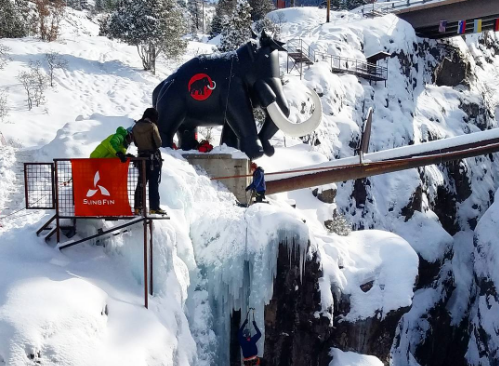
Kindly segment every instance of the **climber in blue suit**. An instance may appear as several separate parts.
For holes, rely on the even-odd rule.
[[[258,353],[258,349],[256,343],[261,337],[261,333],[255,321],[253,319],[253,325],[256,331],[255,335],[251,337],[251,330],[245,328],[248,322],[247,318],[239,330],[238,335],[240,345],[242,349],[243,355],[243,361],[245,366],[249,366],[260,365],[260,360],[257,355]]]
[[[256,192],[256,202],[262,202],[265,197],[266,186],[265,181],[264,172],[263,168],[259,167],[256,163],[251,163],[251,170],[253,174],[253,180],[251,184],[246,188],[246,191],[250,190],[250,189]]]

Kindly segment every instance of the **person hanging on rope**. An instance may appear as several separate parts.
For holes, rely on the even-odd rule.
[[[127,161],[127,157],[133,157],[133,155],[126,155],[127,149],[133,139],[132,132],[131,128],[127,129],[120,126],[113,135],[108,136],[107,138],[100,143],[90,155],[90,158],[113,158],[118,157],[123,164]]]
[[[258,356],[258,349],[256,344],[261,337],[261,333],[255,321],[254,313],[255,309],[251,308],[250,310],[253,310],[253,325],[256,331],[255,335],[251,337],[251,330],[245,327],[247,326],[249,319],[249,309],[245,321],[239,330],[238,335],[240,345],[242,350],[243,356],[243,361],[245,366],[251,366],[260,365],[260,360]]]
[[[159,149],[162,145],[162,140],[157,126],[158,116],[158,111],[154,108],[147,108],[143,114],[143,117],[137,122],[133,128],[133,135],[134,143],[138,149],[138,156],[147,158],[145,179],[149,184],[149,200],[150,208],[149,213],[154,214],[165,215],[167,212],[160,208],[159,184],[161,180],[161,173],[163,160]],[[134,211],[137,216],[142,213],[143,205],[143,177],[142,170],[139,169],[138,185],[135,192],[134,201]]]
[[[251,171],[253,175],[253,180],[251,184],[246,188],[246,191],[252,190],[252,196],[255,191],[256,198],[256,202],[262,202],[265,197],[266,185],[265,183],[264,170],[255,163],[253,162],[251,165]],[[250,200],[251,202],[251,197]]]

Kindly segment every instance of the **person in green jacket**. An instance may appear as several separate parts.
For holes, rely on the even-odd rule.
[[[130,129],[130,131],[120,126],[117,129],[115,134],[109,136],[97,146],[95,150],[91,153],[90,158],[112,158],[116,157],[120,158],[121,162],[125,163],[127,160],[126,152],[128,147],[132,141],[132,134]]]

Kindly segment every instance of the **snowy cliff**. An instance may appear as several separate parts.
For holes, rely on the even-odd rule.
[[[51,212],[22,213],[19,161],[49,161],[56,157],[86,157],[100,141],[121,125],[130,126],[150,102],[150,93],[160,79],[141,71],[135,49],[97,36],[98,26],[86,13],[70,11],[61,40],[47,45],[34,39],[0,40],[8,46],[11,60],[0,73],[0,88],[9,88],[10,113],[0,127],[10,146],[0,146],[0,213],[13,215],[0,218],[0,365],[47,364],[90,365],[238,365],[239,348],[230,341],[250,307],[255,309],[255,320],[263,333],[258,349],[268,365],[412,365],[493,365],[497,357],[497,325],[493,317],[498,304],[494,216],[498,204],[492,205],[497,187],[497,157],[492,155],[323,187],[317,192],[336,191],[336,203],[319,201],[310,189],[274,195],[270,205],[256,205],[246,209],[235,206],[233,194],[187,163],[178,152],[163,148],[164,164],[160,194],[171,219],[154,224],[154,289],[149,311],[142,308],[142,248],[140,227],[59,253],[34,234]],[[354,155],[367,109],[375,108],[370,152],[455,136],[496,127],[499,108],[499,41],[493,33],[438,42],[418,39],[410,26],[392,15],[370,20],[348,12],[333,13],[332,22],[324,25],[325,11],[309,7],[275,11],[272,16],[282,19],[281,39],[302,38],[316,51],[361,61],[380,50],[388,53],[389,84],[372,84],[353,75],[331,73],[327,60],[320,60],[304,70],[303,81],[295,71],[283,77],[293,120],[306,118],[307,99],[303,85],[316,89],[322,99],[325,116],[312,145],[276,134],[276,156],[259,160],[268,173]],[[23,89],[16,80],[17,72],[52,49],[65,56],[70,68],[56,74],[56,87],[46,92],[46,104],[29,112],[24,105]],[[344,237],[328,231],[324,224],[338,209],[355,230]],[[114,223],[94,220],[78,223],[79,237]],[[183,62],[200,52],[210,52],[212,46],[191,41]],[[178,64],[159,60],[159,75],[167,76]],[[286,55],[281,52],[281,70],[286,70]]]

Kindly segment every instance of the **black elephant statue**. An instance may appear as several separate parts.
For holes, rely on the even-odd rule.
[[[185,150],[195,148],[197,127],[223,125],[221,142],[245,152],[251,160],[261,157],[264,153],[269,156],[273,155],[274,149],[269,141],[280,128],[287,135],[298,137],[306,135],[314,131],[322,120],[322,107],[320,99],[314,91],[310,92],[315,108],[310,118],[302,123],[296,124],[289,120],[289,108],[283,91],[279,67],[278,50],[284,50],[283,45],[263,30],[259,41],[251,40],[236,50],[228,53],[198,56],[185,63],[174,73],[156,87],[153,93],[153,105],[159,112],[158,126],[165,147],[172,147],[174,134],[177,133],[179,147]],[[266,118],[258,134],[253,113],[254,107],[262,107],[265,111]]]

